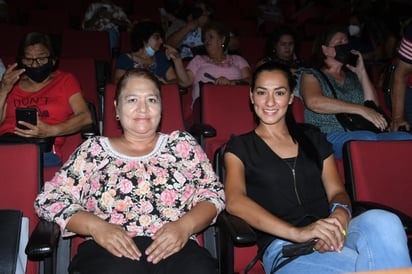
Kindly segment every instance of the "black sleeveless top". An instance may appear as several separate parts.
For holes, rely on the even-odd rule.
[[[253,131],[239,136],[233,136],[227,145],[226,152],[230,152],[236,155],[243,163],[245,167],[245,176],[247,195],[264,208],[276,216],[289,223],[295,226],[304,226],[320,218],[328,217],[329,213],[329,205],[321,178],[322,171],[318,166],[316,162],[307,156],[299,145],[298,155],[294,164],[295,170],[295,179],[293,175],[291,165],[274,153],[268,145]],[[305,129],[304,134],[317,150],[320,158],[322,162],[333,153],[333,149],[331,145],[320,131],[316,129]],[[258,246],[261,248],[265,246],[275,238],[264,233],[257,231],[259,236]]]

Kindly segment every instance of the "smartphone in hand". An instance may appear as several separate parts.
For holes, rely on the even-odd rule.
[[[350,66],[356,67],[358,59],[358,55],[351,53],[349,53],[349,56],[347,64],[352,65]]]
[[[20,128],[21,129],[28,129],[27,127],[18,123],[18,121],[24,121],[31,124],[36,125],[37,125],[37,109],[35,108],[16,108],[15,113],[16,111],[16,127]]]

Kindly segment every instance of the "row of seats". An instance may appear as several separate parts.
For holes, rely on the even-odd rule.
[[[381,203],[386,206],[391,206],[407,214],[399,214],[405,222],[407,231],[411,234],[411,219],[407,216],[412,216],[408,198],[410,194],[410,182],[404,179],[408,169],[408,163],[407,159],[412,151],[412,141],[352,141],[346,148],[345,163],[350,179],[348,184],[349,192],[355,200],[367,202]],[[37,221],[33,211],[32,202],[38,190],[38,176],[39,172],[38,163],[40,163],[37,145],[8,145],[0,147],[0,161],[2,165],[8,172],[4,172],[3,176],[4,182],[14,186],[7,191],[2,192],[0,209],[18,208],[23,210],[25,216],[30,217],[30,231]],[[235,256],[243,255],[242,259],[237,258],[235,268],[236,272],[243,269],[256,252],[256,246],[251,249],[239,248],[234,252]],[[30,261],[27,273],[36,273],[36,264]],[[17,169],[25,158],[25,173]],[[263,273],[259,264],[250,273]],[[378,151],[386,157],[375,157]],[[383,166],[390,168],[394,173],[381,168]],[[376,204],[365,204],[376,209]],[[33,186],[30,191],[29,186]]]
[[[376,202],[393,207],[404,212],[408,216],[412,216],[406,193],[410,184],[407,180],[408,161],[412,148],[412,143],[408,141],[382,142],[366,142],[357,141],[351,143],[345,155],[345,166],[346,184],[353,199]],[[215,132],[204,137],[201,141],[209,158],[213,160],[215,152],[219,147],[229,139],[231,134],[240,134],[252,130],[255,126],[252,112],[249,103],[249,86],[243,86],[227,87],[204,84],[201,89],[201,121],[215,128]],[[176,129],[185,129],[183,122],[182,108],[179,90],[176,85],[164,85],[161,90],[163,101],[163,117],[161,131],[166,133]],[[110,83],[106,88],[106,105],[105,109],[103,133],[108,136],[117,136],[122,133],[115,118],[113,101],[115,89]],[[25,167],[29,172],[29,167],[41,161],[36,158],[25,157],[30,163],[21,166],[21,160],[16,160],[19,164],[10,160],[10,154],[2,151],[0,155],[6,158],[2,159],[2,167],[16,175],[23,175],[17,172],[16,167]],[[235,272],[244,269],[256,252],[256,246],[247,249],[241,248],[235,249]],[[31,193],[29,198],[24,196],[23,200],[29,202],[23,213],[31,218],[30,230],[32,230],[36,221],[32,206],[32,201],[35,194]],[[11,208],[21,208],[22,204],[12,204],[17,199],[9,198],[17,196],[4,192],[8,199],[1,199],[4,203],[0,205],[0,209]],[[36,194],[42,181],[39,176],[34,176],[35,180],[30,184],[36,186],[32,189]],[[29,183],[26,179],[11,177],[3,182],[10,184],[15,181]],[[302,110],[299,101],[295,100],[294,105],[294,112],[297,117]],[[352,187],[359,182],[366,182],[368,187],[356,188]],[[259,273],[262,269],[258,263],[251,273]],[[374,182],[379,186],[378,190],[372,190]],[[17,189],[17,193],[21,192],[18,185],[13,183]],[[381,181],[387,185],[378,185]],[[13,168],[6,167],[11,164]],[[378,158],[375,153],[380,153]],[[381,169],[383,165],[387,169]],[[0,149],[6,148],[3,145]],[[371,160],[364,157],[371,157]],[[395,200],[390,199],[395,196]]]

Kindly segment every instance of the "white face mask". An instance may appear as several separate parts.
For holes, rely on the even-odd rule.
[[[147,55],[151,57],[155,55],[155,51],[149,46],[148,45],[145,49],[145,50],[147,54]]]
[[[360,33],[360,27],[357,25],[349,25],[348,27],[348,31],[350,36],[358,36]]]

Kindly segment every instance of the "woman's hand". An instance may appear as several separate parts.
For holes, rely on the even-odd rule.
[[[409,131],[411,130],[411,125],[402,117],[397,119],[393,118],[390,126],[390,130],[393,132],[399,131],[400,129],[404,128],[404,130]]]
[[[234,83],[234,82],[230,80],[225,77],[222,76],[222,77],[217,78],[215,81],[215,85],[233,85]]]
[[[148,257],[147,260],[155,264],[164,259],[181,250],[187,242],[191,234],[184,227],[181,222],[178,221],[174,222],[168,223],[158,230],[152,238],[154,242],[147,248],[145,252]]]
[[[371,122],[377,127],[382,130],[383,130],[387,129],[388,125],[387,121],[386,120],[383,115],[379,113],[373,109],[365,106],[362,106],[361,115]]]
[[[346,66],[347,68],[358,76],[358,78],[362,76],[366,71],[364,63],[363,58],[360,52],[355,50],[351,50],[351,54],[352,53],[358,56],[356,66],[352,66],[348,64]]]
[[[301,242],[309,241],[313,239],[318,240],[314,248],[320,252],[337,251],[337,252],[341,251],[344,245],[346,230],[346,226],[345,228],[338,218],[330,216],[329,218],[321,219],[307,226],[300,228],[298,228],[299,232],[298,241]]]
[[[133,240],[133,238],[127,234],[127,233],[123,228],[118,225],[112,224],[105,222],[99,222],[99,224],[95,225],[91,235],[95,241],[95,242],[115,256],[118,257],[124,257],[128,258],[132,260],[139,260],[141,256],[141,253]]]
[[[9,93],[20,78],[20,77],[25,71],[25,69],[19,69],[17,68],[18,64],[14,62],[14,64],[8,66],[3,75],[0,84],[0,93],[4,92],[8,94]]]
[[[27,129],[22,129],[17,127],[14,129],[16,134],[23,137],[30,138],[44,138],[48,137],[57,136],[58,134],[57,132],[53,132],[53,125],[50,125],[41,121],[37,113],[37,124],[35,125],[29,123],[24,121],[17,121],[19,124],[27,127]]]
[[[173,47],[169,45],[165,44],[163,44],[163,46],[165,49],[165,54],[167,59],[173,61],[180,58],[180,55],[178,51]]]
[[[161,82],[163,84],[167,84],[168,83],[167,80],[166,81],[163,77],[157,76],[156,76],[159,82]]]

